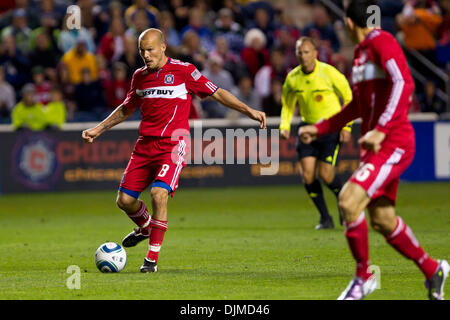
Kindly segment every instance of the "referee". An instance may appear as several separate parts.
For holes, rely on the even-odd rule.
[[[291,124],[297,102],[302,121],[300,125],[313,124],[323,119],[327,119],[337,113],[352,100],[352,92],[346,77],[332,66],[317,60],[317,47],[312,38],[302,36],[296,43],[296,55],[300,65],[293,69],[287,76],[283,86],[280,134],[282,139],[289,139]],[[351,137],[351,122],[340,132],[326,135],[309,144],[303,144],[298,138],[297,147],[301,168],[301,174],[308,194],[320,213],[320,221],[315,229],[329,229],[334,228],[333,220],[328,211],[324,198],[321,184],[317,178],[317,175],[337,197],[342,187],[342,181],[335,175],[334,168],[339,150],[340,143],[349,141]],[[340,220],[342,225],[342,216]]]

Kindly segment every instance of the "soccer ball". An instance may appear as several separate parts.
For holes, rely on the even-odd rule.
[[[120,272],[125,267],[127,259],[126,253],[124,248],[120,245],[116,243],[112,242],[108,242],[101,245],[97,250],[95,254],[95,263],[97,267],[100,271],[105,273],[114,272]]]

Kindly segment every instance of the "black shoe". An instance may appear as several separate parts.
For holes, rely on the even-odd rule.
[[[133,247],[137,245],[140,242],[148,238],[150,236],[141,233],[141,228],[137,227],[123,239],[122,242],[123,247]]]
[[[338,207],[339,218],[339,222],[342,227],[344,224],[343,214],[342,213],[340,209]]]
[[[425,285],[428,290],[428,296],[429,300],[444,300],[444,285],[449,273],[450,266],[446,260],[438,260],[439,266],[437,270],[434,275],[430,279],[425,281]]]
[[[144,273],[157,272],[157,265],[155,261],[145,258],[144,260],[144,264],[141,266],[140,271],[140,272]]]
[[[327,229],[332,229],[334,228],[334,224],[332,219],[330,216],[328,219],[320,222],[315,228],[316,230]]]

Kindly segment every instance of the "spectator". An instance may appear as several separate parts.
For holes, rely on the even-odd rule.
[[[14,108],[12,112],[12,123],[14,130],[18,130],[27,129],[34,131],[38,131],[46,129],[48,122],[42,104],[38,103],[34,101],[34,96],[35,92],[33,84],[26,84],[22,90],[22,94],[23,98]]]
[[[93,30],[94,24],[94,7],[95,5],[93,0],[78,0],[76,4],[79,6],[81,13],[81,20],[83,24],[83,25],[86,29],[95,31],[96,30]]]
[[[403,10],[403,5],[402,1],[396,0],[378,0],[378,6],[380,7],[382,16],[381,23],[381,28],[389,32],[394,35],[397,33],[396,16]]]
[[[167,11],[173,13],[175,25],[175,29],[179,32],[188,24],[189,18],[189,6],[191,2],[190,0],[170,0],[168,1],[162,1],[158,2],[159,7],[161,11]]]
[[[25,9],[16,9],[13,14],[12,23],[11,25],[4,28],[1,32],[1,37],[2,39],[6,36],[10,35],[14,37],[16,42],[17,47],[26,55],[29,51],[29,42],[31,34],[31,29],[27,25],[27,17]]]
[[[61,21],[65,13],[66,8],[59,1],[59,6],[55,4],[54,0],[42,0],[40,1],[41,3],[39,9],[38,8],[39,16],[41,17],[48,14],[54,17],[54,18],[57,22]]]
[[[102,7],[98,5],[94,11],[94,27],[96,31],[96,41],[100,41],[100,40],[109,30],[111,22],[116,19],[123,19],[123,7],[120,1],[114,0],[116,1],[109,2],[107,8],[106,5]]]
[[[56,86],[52,86],[50,93],[50,102],[43,108],[47,118],[48,128],[55,129],[59,130],[66,121],[66,107],[63,100],[63,96],[61,90]]]
[[[103,87],[103,84],[112,80],[112,74],[106,60],[103,55],[97,54],[96,57],[97,64],[98,70],[98,79],[102,85]]]
[[[104,82],[103,86],[108,107],[110,111],[114,109],[118,106],[124,101],[129,90],[131,86],[131,81],[127,78],[128,68],[124,63],[120,62],[115,62],[113,65],[113,76],[111,80]]]
[[[264,34],[258,29],[250,29],[246,34],[244,39],[244,43],[245,47],[241,52],[241,57],[246,66],[252,80],[254,78],[259,69],[265,65],[270,64],[270,54],[266,47],[266,38]]]
[[[45,80],[44,71],[44,70],[42,66],[36,66],[32,68],[32,77],[34,86],[35,96],[35,101],[41,103],[42,105],[46,105],[50,100],[50,95],[51,85],[49,81]]]
[[[244,17],[242,13],[242,8],[240,4],[235,0],[223,0],[223,1],[220,7],[223,8],[227,8],[231,10],[233,14],[234,21],[238,23],[239,25],[243,26],[245,25],[245,21]]]
[[[238,99],[246,104],[251,107],[257,110],[261,110],[262,109],[260,105],[261,100],[253,86],[252,80],[249,76],[245,76],[239,80],[239,86],[231,91]],[[240,113],[234,110],[230,110],[227,115],[228,118],[236,118],[240,117]]]
[[[118,61],[124,52],[124,32],[125,32],[123,23],[120,18],[116,18],[111,21],[109,32],[108,32],[102,37],[97,53],[102,55],[106,60],[108,64],[113,62]]]
[[[57,76],[56,65],[59,59],[59,55],[56,49],[48,45],[49,41],[46,33],[40,33],[36,38],[36,46],[29,56],[31,66],[42,66],[44,69],[44,73],[47,78],[52,82],[57,82]]]
[[[128,78],[131,79],[133,73],[137,68],[141,67],[143,63],[139,53],[138,50],[137,38],[129,36],[125,36],[124,47],[125,49],[123,54],[119,61],[125,63],[128,67]]]
[[[218,18],[215,22],[215,37],[224,37],[228,44],[229,49],[235,54],[239,54],[244,46],[244,41],[243,31],[241,27],[238,23],[233,20],[233,13],[231,9],[227,8],[222,8],[218,13]]]
[[[285,60],[282,51],[278,50],[273,50],[271,54],[271,63],[261,68],[260,69],[255,76],[255,89],[258,93],[261,98],[263,98],[269,95],[271,91],[271,84],[273,79],[277,79],[284,83],[287,73],[287,69],[285,65]]]
[[[249,29],[256,28],[262,31],[266,37],[267,45],[268,48],[272,48],[273,44],[274,44],[275,28],[271,20],[271,17],[269,13],[266,8],[262,7],[255,9],[254,17],[254,21],[249,24]]]
[[[16,46],[14,37],[11,35],[5,35],[2,40],[0,44],[0,65],[4,66],[5,70],[5,77],[6,81],[12,85],[16,91],[20,90],[24,84],[30,80],[29,73],[29,64],[27,58],[22,53]]]
[[[176,47],[180,46],[181,42],[180,36],[175,28],[175,24],[173,15],[168,11],[163,11],[159,14],[158,18],[160,29],[164,34],[165,36],[166,42],[169,47]]]
[[[435,34],[439,26],[442,22],[442,18],[440,14],[440,9],[433,1],[433,5],[429,8],[426,7],[426,0],[420,0],[416,2],[408,1],[405,5],[403,11],[397,17],[397,21],[404,33],[404,43],[407,48],[422,51],[430,60],[434,61],[436,59],[430,51],[433,51],[436,47],[436,43]]]
[[[149,22],[149,27],[154,27],[156,28],[158,26],[156,16],[159,14],[158,9],[153,6],[149,4],[147,0],[133,0],[134,4],[129,7],[125,10],[125,20],[128,27],[130,27],[134,25],[134,15],[139,11],[144,12],[146,15]]]
[[[128,36],[132,36],[133,37],[138,38],[140,34],[151,26],[151,23],[145,10],[138,10],[133,14],[132,19],[132,23],[127,30],[125,34]]]
[[[82,70],[86,68],[90,70],[90,75],[92,79],[97,80],[98,76],[98,69],[96,59],[94,55],[86,50],[86,43],[82,40],[78,40],[78,41],[75,47],[71,49],[62,57],[61,61],[67,65],[69,73],[70,82],[74,84],[79,84],[82,80]]]
[[[202,72],[203,75],[217,86],[228,91],[232,91],[234,84],[233,79],[231,75],[228,71],[223,69],[223,61],[221,57],[217,55],[211,55],[208,60],[208,67],[204,70]],[[208,118],[224,118],[228,110],[219,103],[212,99],[204,99],[202,105],[203,109],[205,112]]]
[[[16,103],[16,100],[14,88],[7,82],[5,80],[5,68],[2,66],[0,66],[0,123],[6,122],[9,118],[11,111]]]
[[[333,56],[333,50],[331,47],[331,43],[327,40],[323,40],[323,38],[321,35],[319,30],[315,29],[310,29],[309,34],[309,35],[315,42],[317,46],[318,55],[317,59],[322,62],[324,62],[328,64],[334,65]]]
[[[442,101],[437,97],[436,92],[436,88],[434,82],[430,81],[427,81],[425,85],[424,92],[422,92],[419,96],[419,101],[420,107],[422,112],[433,112],[439,114],[440,114],[445,111],[444,108]]]
[[[329,17],[324,7],[320,5],[316,5],[313,10],[313,22],[305,26],[303,31],[303,35],[313,37],[314,30],[318,30],[321,40],[328,42],[327,46],[329,46],[334,52],[338,52],[340,48],[340,43],[332,24],[329,21]]]
[[[182,41],[182,45],[178,57],[180,60],[194,64],[198,68],[196,69],[202,70],[206,64],[207,56],[207,51],[201,47],[199,37],[195,31],[191,30],[186,32],[183,36]]]
[[[69,16],[70,15],[66,15],[64,19],[63,18],[62,29],[58,41],[58,46],[61,51],[65,53],[72,49],[77,43],[81,41],[85,42],[86,47],[88,52],[95,53],[95,45],[92,37],[88,30],[84,27],[82,27],[78,30],[79,29],[68,29],[66,21]]]
[[[41,17],[41,26],[33,30],[31,33],[29,46],[32,53],[33,53],[36,47],[37,43],[37,37],[43,33],[47,36],[46,46],[47,45],[46,49],[51,49],[56,51],[58,46],[57,42],[60,35],[60,31],[57,27],[57,21],[55,17],[50,13],[44,13]]]
[[[213,45],[212,34],[209,28],[204,25],[204,21],[205,17],[203,11],[197,8],[192,8],[189,12],[189,24],[181,30],[181,37],[183,38],[186,33],[190,31],[194,31],[199,37],[201,46],[208,51],[210,51],[213,49]]]
[[[262,100],[262,104],[263,110],[266,114],[266,116],[271,117],[279,117],[281,114],[282,103],[281,101],[282,91],[282,87],[283,83],[279,78],[275,78],[271,80],[270,90],[270,94]]]
[[[298,61],[295,54],[295,47],[296,39],[300,39],[300,32],[295,32],[288,27],[282,26],[276,30],[275,34],[276,38],[275,42],[276,44],[276,48],[282,52],[285,60],[285,64],[288,70],[292,69],[298,65]],[[299,36],[293,36],[299,33]]]
[[[240,59],[240,57],[229,50],[227,40],[221,36],[217,36],[215,43],[215,49],[211,53],[211,55],[216,55],[221,57],[223,61],[223,68],[231,73],[232,76],[235,83],[237,83],[242,76],[246,75],[246,67]]]
[[[92,77],[91,70],[88,68],[83,68],[81,72],[82,74],[82,79],[80,83],[76,85],[75,90],[75,100],[77,108],[75,115],[75,119],[78,121],[95,121],[99,119],[103,115],[106,110],[106,102],[104,97],[103,90],[100,83],[97,79]]]

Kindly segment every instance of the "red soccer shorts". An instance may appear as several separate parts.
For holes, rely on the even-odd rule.
[[[147,188],[150,184],[156,180],[166,183],[172,190],[172,196],[178,186],[178,182],[181,171],[186,165],[186,154],[188,153],[187,140],[180,137],[180,140],[172,141],[171,138],[157,137],[148,137],[140,136],[137,141],[119,187],[139,193]]]
[[[365,190],[369,197],[373,200],[379,197],[384,196],[391,200],[395,204],[400,177],[402,173],[406,170],[411,163],[414,157],[414,145],[407,148],[384,144],[378,153],[363,151],[361,158],[361,163],[359,168],[354,172],[349,181],[358,184]]]

